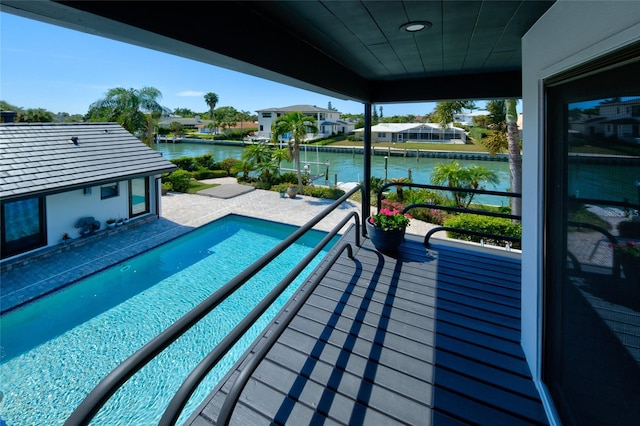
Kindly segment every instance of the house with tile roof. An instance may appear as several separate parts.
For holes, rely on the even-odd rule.
[[[332,134],[349,133],[353,131],[353,124],[341,119],[338,111],[327,109],[309,105],[295,105],[286,107],[262,109],[256,111],[258,114],[258,131],[255,137],[257,139],[270,140],[272,135],[271,131],[271,127],[274,121],[279,117],[291,112],[300,112],[316,119],[318,131],[316,135],[308,134],[306,139],[314,139],[331,136]]]
[[[371,142],[420,142],[443,143],[465,143],[466,139],[466,135],[465,130],[457,127],[449,126],[444,130],[440,124],[434,123],[380,123],[371,127]],[[364,134],[364,128],[355,129],[355,136],[362,139]]]
[[[161,174],[175,170],[175,166],[116,123],[0,123],[0,158],[1,258],[4,260],[59,244],[65,234],[71,238],[77,238],[87,233],[104,229],[107,219],[136,219],[160,217]]]

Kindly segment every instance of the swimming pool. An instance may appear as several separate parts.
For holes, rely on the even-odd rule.
[[[1,391],[4,397],[0,404],[0,416],[10,426],[28,424],[62,424],[80,402],[104,376],[135,351],[293,232],[296,227],[235,215],[229,215],[173,241],[2,316],[0,321]],[[233,298],[225,302],[126,383],[99,412],[91,424],[156,424],[170,399],[190,371],[259,300],[288,273],[290,267],[307,254],[326,233],[312,230],[238,291]],[[180,420],[184,421],[223,376],[323,257],[321,253],[208,376],[189,401]]]

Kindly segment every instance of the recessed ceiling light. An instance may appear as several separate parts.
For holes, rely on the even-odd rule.
[[[400,26],[400,29],[409,32],[414,33],[412,32],[417,32],[430,28],[432,25],[432,23],[428,21],[412,21],[404,24]]]

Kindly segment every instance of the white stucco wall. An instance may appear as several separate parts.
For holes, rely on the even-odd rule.
[[[523,38],[523,110],[525,123],[523,134],[523,246],[522,279],[522,345],[534,377],[539,383],[541,368],[541,316],[542,296],[543,174],[544,168],[543,161],[543,80],[577,65],[587,62],[640,39],[640,1],[582,1],[558,0]]]
[[[119,196],[101,200],[100,186],[92,187],[91,194],[85,195],[82,189],[46,196],[47,235],[48,239],[48,245],[54,245],[60,242],[63,233],[68,233],[71,238],[79,238],[79,230],[74,226],[81,217],[91,216],[101,222],[101,229],[105,229],[105,221],[110,218],[128,218],[129,211],[128,204],[128,181],[120,181],[119,186]]]
[[[80,217],[92,216],[101,223],[100,230],[104,230],[106,220],[110,218],[129,218],[129,186],[128,181],[119,181],[119,196],[102,200],[100,186],[91,187],[91,194],[85,195],[82,189],[46,196],[47,241],[49,247],[60,243],[63,234],[67,233],[72,238],[78,238],[80,230],[74,227]],[[157,202],[156,198],[160,191],[160,182],[157,176],[149,176],[149,206],[150,214],[161,215],[161,205],[156,206]],[[160,211],[156,212],[156,207]]]

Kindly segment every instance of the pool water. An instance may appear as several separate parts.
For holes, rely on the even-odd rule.
[[[162,246],[2,316],[0,323],[0,391],[4,395],[0,405],[0,416],[9,426],[39,424],[62,424],[82,400],[105,375],[138,349],[293,232],[296,227],[231,215],[214,222]],[[125,425],[156,425],[172,396],[192,369],[288,272],[326,233],[312,231],[287,250],[236,293],[134,376],[115,394],[94,419],[92,424]],[[192,413],[320,261],[322,252],[210,374],[192,396],[180,419],[181,423]]]

